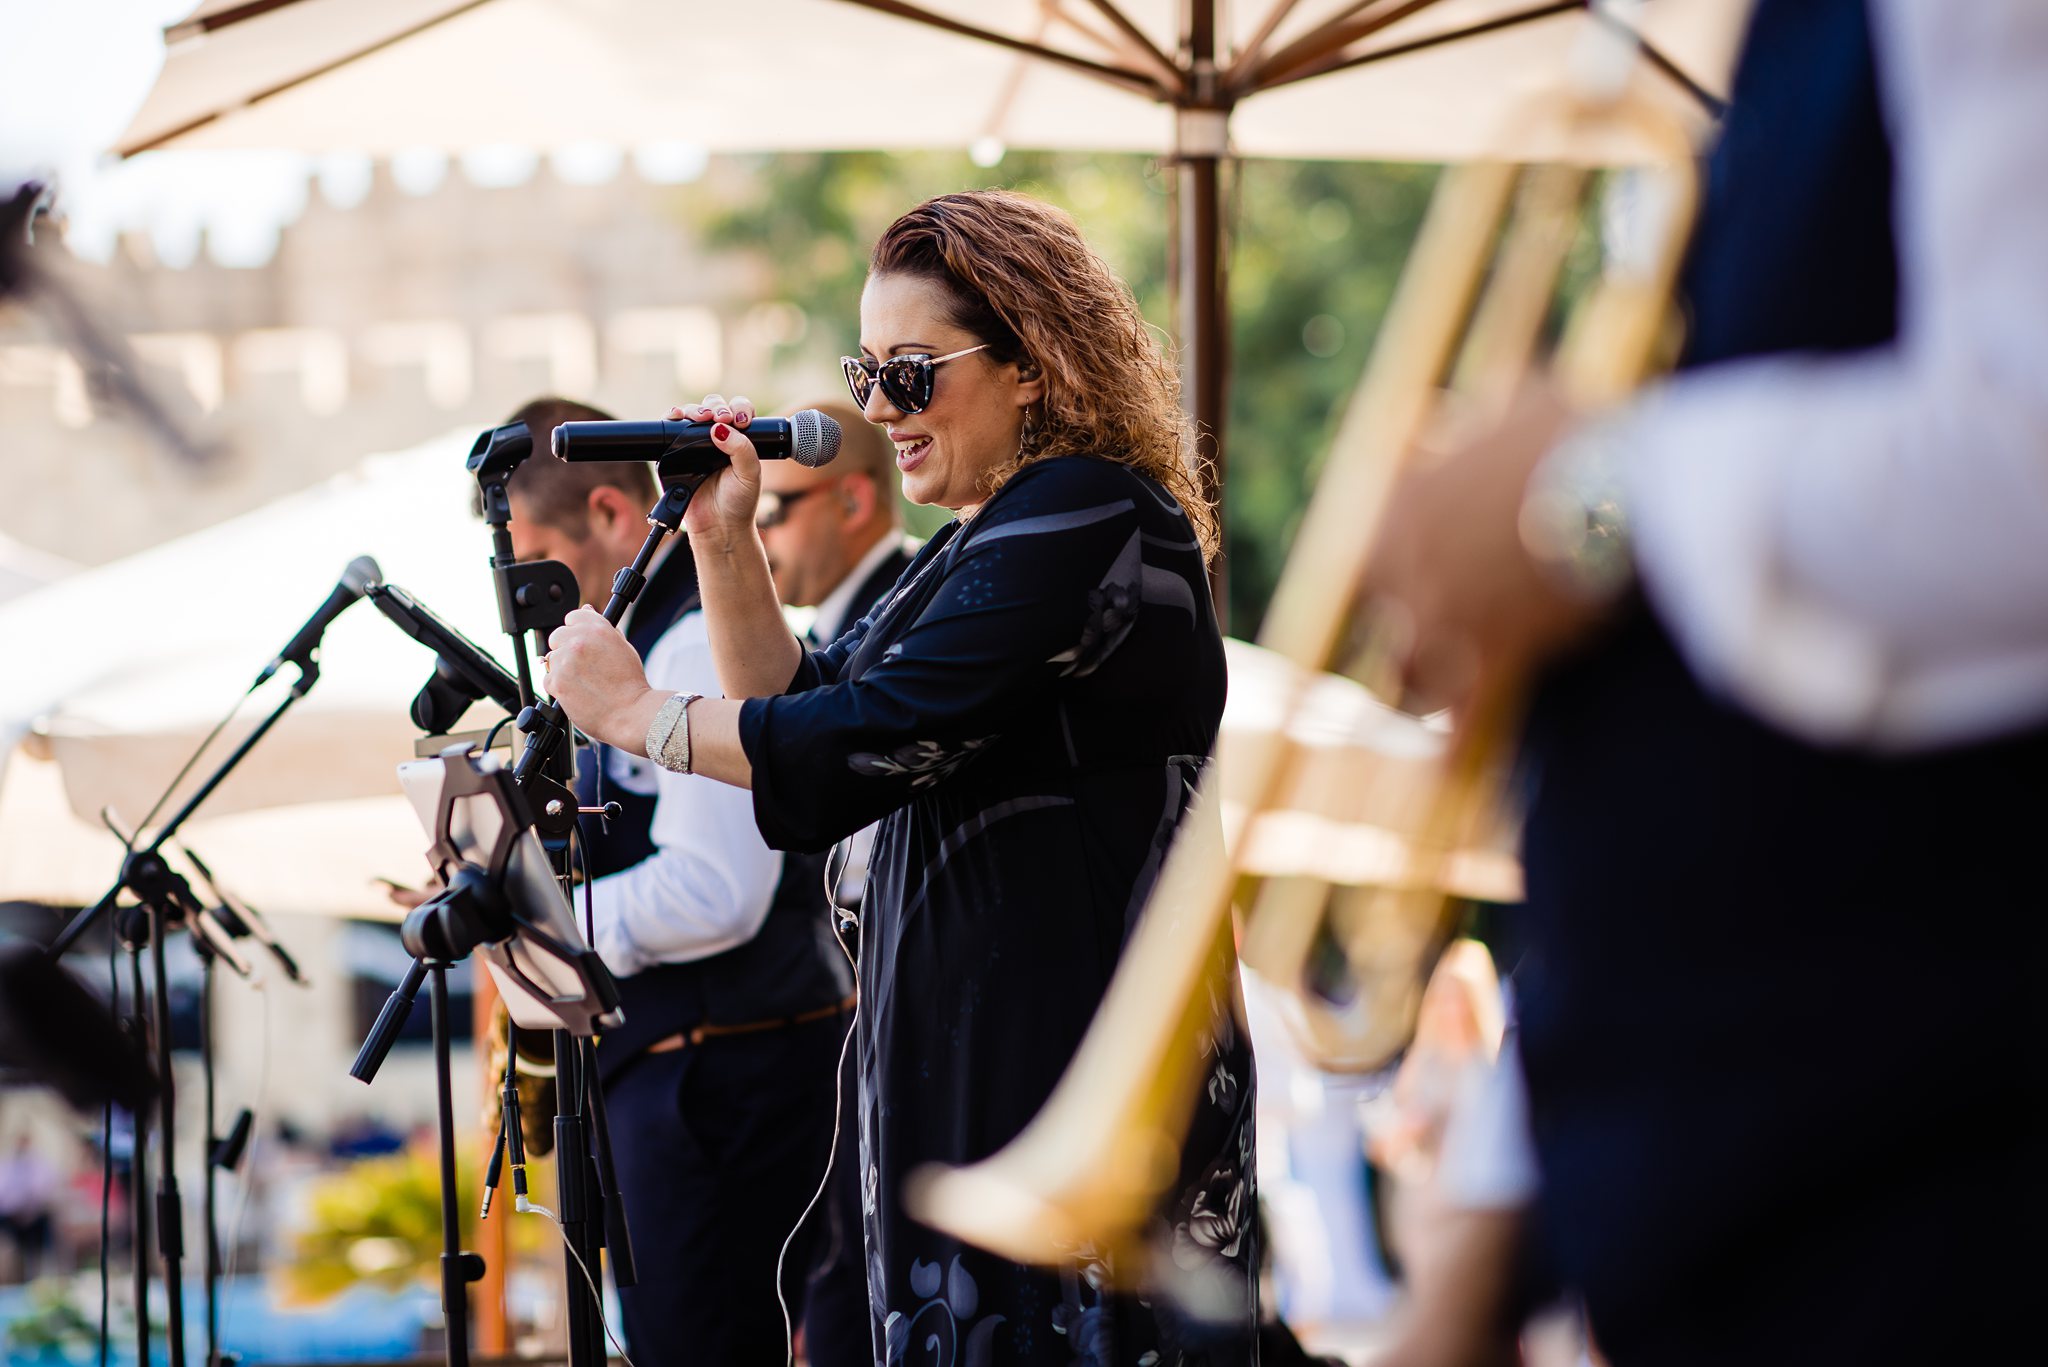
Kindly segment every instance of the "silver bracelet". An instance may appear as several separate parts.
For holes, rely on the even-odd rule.
[[[673,694],[666,699],[651,721],[645,736],[645,747],[648,757],[665,768],[678,773],[691,773],[687,707],[703,695],[691,694]]]
[[[644,737],[645,754],[657,763],[661,763],[664,750],[684,712],[684,694],[673,694],[665,700],[651,720]]]

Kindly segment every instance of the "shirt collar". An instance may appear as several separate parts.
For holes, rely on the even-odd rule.
[[[880,566],[901,544],[901,536],[893,530],[879,540],[819,604],[812,629],[815,637],[820,643],[830,643],[853,624],[845,619],[855,594]]]

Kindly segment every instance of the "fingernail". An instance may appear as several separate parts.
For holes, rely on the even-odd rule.
[[[722,422],[715,424],[712,434],[715,440],[720,441],[727,440],[731,435],[731,428],[726,424]]]

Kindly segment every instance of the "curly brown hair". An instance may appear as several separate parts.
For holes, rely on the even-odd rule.
[[[985,342],[994,362],[1036,364],[1046,383],[1038,414],[1029,416],[1019,453],[986,476],[991,493],[1026,464],[1051,456],[1084,454],[1129,465],[1154,479],[1175,497],[1191,521],[1206,559],[1214,558],[1220,537],[1216,512],[1203,490],[1203,475],[1192,424],[1179,403],[1179,379],[1128,287],[1088,245],[1064,211],[1027,195],[995,189],[940,195],[907,212],[883,233],[870,256],[871,275],[902,274],[933,281],[949,299],[952,323]]]

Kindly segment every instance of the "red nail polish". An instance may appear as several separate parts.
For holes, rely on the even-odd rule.
[[[727,440],[731,434],[731,428],[726,424],[721,422],[714,425],[712,434],[715,440],[720,441]]]

